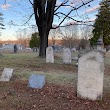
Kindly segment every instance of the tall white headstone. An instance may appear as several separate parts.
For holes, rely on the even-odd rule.
[[[9,68],[4,68],[2,75],[0,78],[0,81],[9,81],[12,76],[13,70],[15,69]]]
[[[78,77],[77,92],[77,96],[80,97],[84,98],[87,99],[85,98],[92,100],[102,99],[103,89],[103,85],[104,69],[104,60],[103,53],[102,53],[98,51],[92,51],[87,53],[83,55],[81,55],[83,56],[79,58],[78,67]]]
[[[46,62],[48,63],[51,62],[49,63],[54,63],[54,52],[52,47],[47,47],[46,52]]]
[[[66,64],[71,64],[71,58],[72,60],[71,56],[71,52],[70,48],[64,48],[63,51],[63,62]]]

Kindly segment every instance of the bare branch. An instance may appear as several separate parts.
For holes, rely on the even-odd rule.
[[[56,15],[60,20],[60,16],[56,14],[53,15]]]
[[[69,18],[77,22],[81,22],[83,21],[79,21],[74,19],[68,15],[65,14],[61,12],[59,12],[54,15],[61,14],[67,17],[68,18]]]
[[[28,1],[31,3],[32,7],[33,6],[33,2],[32,4],[31,0]]]
[[[83,1],[83,0],[80,1],[83,3],[84,6],[85,4]]]
[[[28,23],[34,14],[35,13],[31,14],[27,21],[24,23],[20,25],[16,24],[14,24],[12,20],[9,22],[9,25],[20,26],[24,26],[26,24],[30,25]]]
[[[57,7],[61,8],[59,7],[64,7],[68,6],[75,9],[76,8],[70,5],[65,4],[61,4],[61,5]],[[54,11],[55,13],[58,9]]]
[[[4,5],[5,4],[6,6],[6,0],[5,1]]]
[[[76,24],[69,24],[62,26],[51,27],[53,28],[51,29],[56,29],[60,27],[66,27],[74,25],[81,25],[92,26],[93,28],[93,25],[91,24],[87,24],[81,23],[83,24],[78,24],[74,23]]]
[[[56,9],[54,12],[56,12],[61,6],[65,6],[63,5],[65,4],[69,1],[68,0],[64,0]]]
[[[5,29],[7,28],[0,27],[0,29]]]
[[[1,26],[5,26],[1,23],[0,24]]]
[[[29,18],[23,25],[27,24],[30,20],[34,14],[35,13],[31,14],[31,16]]]
[[[83,6],[95,0],[91,0],[89,1],[84,4],[83,4],[76,8],[70,10],[70,11],[63,19],[58,26],[60,26],[64,21],[71,13],[72,12],[75,10],[77,10]]]

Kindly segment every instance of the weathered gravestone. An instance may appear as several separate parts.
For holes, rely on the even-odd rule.
[[[41,75],[32,74],[29,79],[28,86],[32,88],[38,88],[38,89],[42,88],[45,84],[45,76]]]
[[[68,48],[64,48],[63,51],[63,62],[66,64],[71,64],[71,58],[72,60],[71,55],[71,50]]]
[[[12,76],[13,70],[15,69],[9,68],[4,68],[2,75],[0,78],[0,81],[9,81]]]
[[[46,62],[48,63],[51,62],[49,63],[54,63],[54,52],[52,47],[47,47],[46,52]]]
[[[91,51],[83,55],[79,58],[78,67],[78,79],[77,92],[77,96],[80,97],[87,99],[94,100],[102,99],[103,89],[103,85],[104,69],[104,60],[103,53],[102,53],[98,51]]]
[[[104,40],[100,37],[97,41],[97,50],[102,51],[104,47],[102,46],[104,46],[103,41]]]

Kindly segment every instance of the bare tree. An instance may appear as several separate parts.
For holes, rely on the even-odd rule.
[[[31,37],[31,34],[29,30],[25,28],[23,29],[19,28],[16,32],[16,38],[18,39],[18,43],[24,46],[25,47],[27,47],[29,45],[29,41]]]
[[[76,40],[78,37],[78,25],[72,25],[74,26],[69,26],[61,28],[60,29],[60,33],[62,36],[62,44],[67,47],[72,48],[72,47],[76,47]]]
[[[59,0],[30,0],[28,1],[32,4],[34,13],[32,14],[31,15],[27,21],[26,20],[25,25],[32,17],[33,14],[35,17],[36,24],[38,27],[39,34],[40,38],[40,49],[39,56],[44,57],[45,57],[46,53],[46,49],[48,45],[48,39],[49,31],[53,28],[52,25],[54,18],[54,17],[58,17],[58,18],[60,21],[60,23],[55,27],[54,28],[62,27],[62,24],[66,21],[64,20],[69,19],[73,21],[74,22],[80,23],[84,23],[86,22],[81,20],[75,19],[72,15],[72,14],[77,13],[77,17],[78,15],[77,10],[78,10],[83,7],[86,7],[87,4],[87,7],[89,3],[95,0],[82,0],[78,1],[80,0],[74,2],[74,0],[62,0],[62,2],[58,4],[55,3]],[[63,11],[60,9],[65,7],[69,7],[69,10],[67,11]],[[75,2],[77,2],[77,5],[74,5]],[[72,25],[71,22],[70,24],[66,24],[68,25]]]
[[[59,36],[60,34],[60,29],[58,28],[54,29],[51,29],[49,33],[49,36],[52,40],[52,45],[55,45],[57,39],[61,37]]]
[[[33,6],[34,12],[36,23],[37,24],[40,38],[40,51],[39,56],[44,57],[45,57],[46,53],[46,49],[48,45],[48,37],[50,29],[52,29],[52,25],[54,17],[55,14],[60,19],[61,16],[63,16],[63,20],[62,18],[61,21],[58,25],[57,28],[62,25],[62,24],[65,20],[67,18],[71,19],[76,22],[83,22],[81,21],[75,20],[72,16],[71,18],[71,13],[76,10],[77,10],[93,1],[94,0],[90,0],[87,2],[83,2],[82,0],[82,4],[77,7],[71,6],[72,2],[71,2],[68,0],[63,0],[63,1],[60,5],[56,6],[56,1],[58,0],[33,0],[33,4],[30,0],[30,2]],[[65,14],[65,13],[59,11],[59,9],[62,7],[64,7],[67,6],[71,7],[69,11],[67,11],[69,12]],[[71,25],[70,23],[69,25]]]
[[[85,26],[87,25],[83,25],[78,27],[80,27],[80,33],[81,31],[80,35],[81,33],[81,38],[85,39],[86,40],[90,39],[92,37],[92,33],[93,27]]]
[[[80,31],[81,29],[80,34],[81,34],[80,37],[81,35],[81,40],[79,46],[80,47],[82,47],[82,49],[85,49],[88,44],[89,46],[89,39],[92,38],[93,35],[92,34],[93,27],[83,26],[85,25],[81,26],[80,27]]]

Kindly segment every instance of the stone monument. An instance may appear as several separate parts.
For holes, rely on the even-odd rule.
[[[45,76],[44,75],[40,75],[32,74],[29,79],[28,87],[41,89],[45,84]]]
[[[99,52],[101,51],[94,51],[96,50],[88,52],[80,57],[78,63],[78,76],[77,91],[77,96],[82,98],[87,99],[85,98],[92,100],[102,99],[103,91],[103,86],[104,70],[104,58],[103,53]]]
[[[71,52],[70,48],[64,48],[63,51],[63,62],[66,64],[71,64],[71,58],[72,60],[71,56]]]
[[[15,69],[9,68],[4,68],[2,75],[0,78],[0,81],[9,81],[12,76],[13,70]]]
[[[102,50],[104,47],[102,38],[100,37],[97,41],[97,50],[103,51]]]
[[[50,45],[48,48],[47,46],[46,53],[46,62],[48,63],[51,62],[49,63],[54,63],[54,52],[52,47]]]

